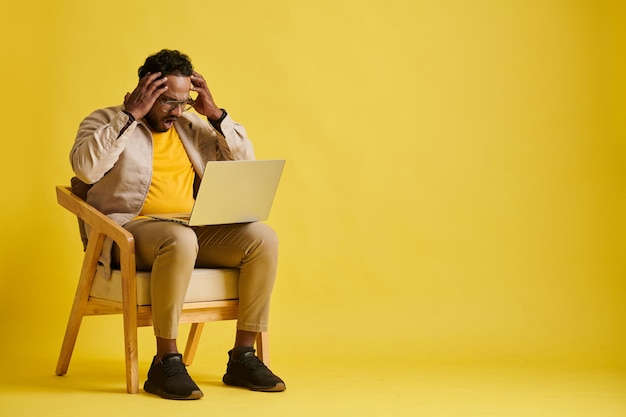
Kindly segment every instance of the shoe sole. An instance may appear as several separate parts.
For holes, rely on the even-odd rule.
[[[189,395],[181,395],[169,393],[158,387],[153,385],[147,381],[144,385],[144,391],[152,394],[157,395],[165,399],[180,400],[195,400],[199,399],[203,397],[203,393],[199,390],[195,390]]]
[[[260,386],[254,385],[238,379],[229,375],[224,375],[223,381],[226,385],[242,387],[247,388],[253,391],[266,392],[281,392],[286,390],[285,384],[281,382],[273,386]]]

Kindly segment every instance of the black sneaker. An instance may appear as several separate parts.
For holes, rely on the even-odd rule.
[[[155,357],[149,370],[147,379],[143,386],[145,391],[162,397],[168,399],[188,400],[201,398],[204,395],[188,374],[180,353],[166,355],[160,362],[155,363]]]
[[[274,392],[284,391],[286,388],[285,384],[280,378],[273,374],[255,354],[255,350],[251,347],[238,347],[228,352],[229,360],[227,367],[226,373],[223,378],[223,382],[228,385],[245,387],[255,391]]]

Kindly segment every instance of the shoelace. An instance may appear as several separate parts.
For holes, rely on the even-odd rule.
[[[238,360],[240,362],[247,368],[253,370],[260,368],[267,368],[265,364],[257,357],[254,354],[248,353],[239,357]]]
[[[182,373],[186,373],[185,365],[183,363],[179,362],[171,361],[167,361],[169,362],[162,362],[162,368],[164,373],[169,377]]]

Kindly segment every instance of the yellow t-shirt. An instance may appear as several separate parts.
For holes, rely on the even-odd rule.
[[[151,184],[143,207],[140,215],[171,213],[184,213],[191,212],[194,203],[193,194],[194,170],[175,128],[171,128],[167,132],[153,133],[153,168]]]

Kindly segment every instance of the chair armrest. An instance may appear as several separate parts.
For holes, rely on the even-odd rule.
[[[102,233],[115,241],[122,251],[127,251],[134,254],[134,239],[132,234],[83,200],[72,192],[70,188],[65,186],[56,186],[57,200],[59,204],[74,214],[91,227],[92,232]]]

